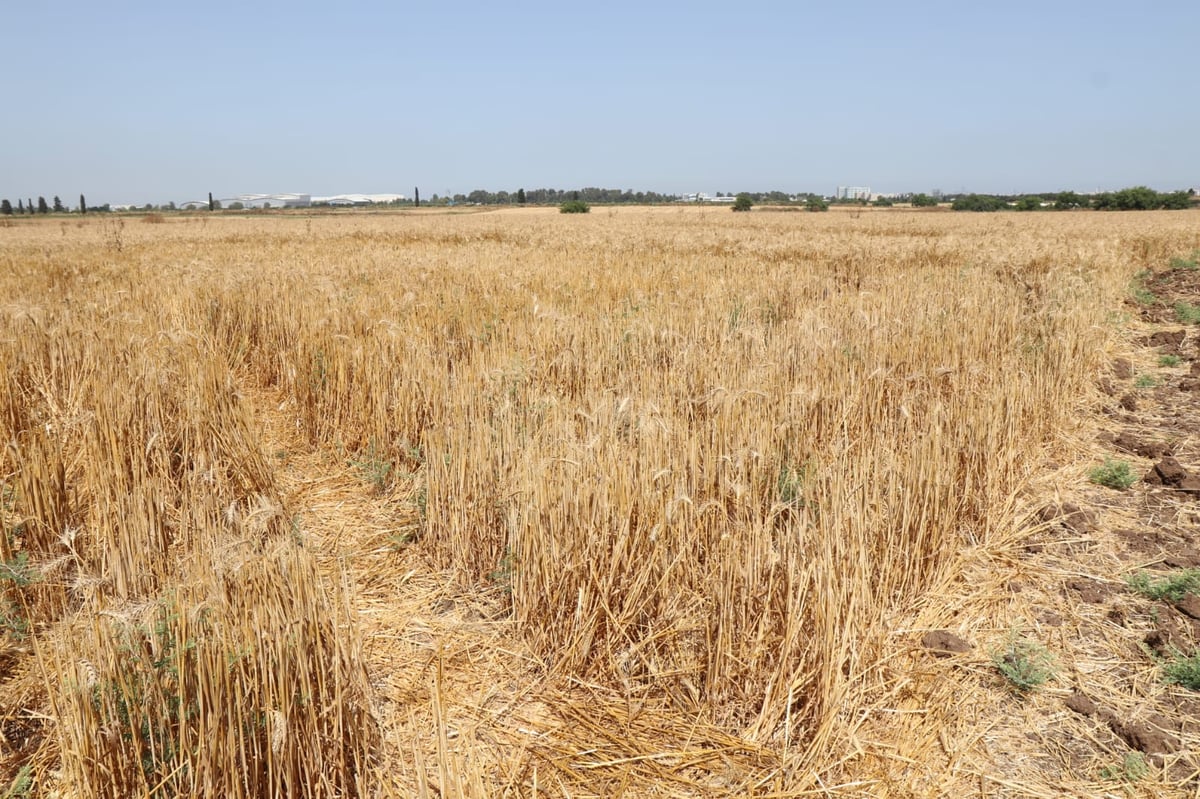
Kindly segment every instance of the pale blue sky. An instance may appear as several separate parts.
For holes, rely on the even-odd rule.
[[[879,191],[1007,192],[1113,188],[1142,183],[1161,189],[1200,185],[1200,2],[1063,1],[847,2],[595,2],[220,2],[13,2],[0,14],[0,50],[6,64],[0,132],[0,197],[60,196],[68,203],[160,202],[251,192],[449,192],[597,186],[666,192],[764,190],[833,192],[837,185],[868,185]]]

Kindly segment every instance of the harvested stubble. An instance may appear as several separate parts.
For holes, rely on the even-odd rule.
[[[262,415],[279,415],[331,463],[379,458],[414,491],[409,506],[425,565],[503,592],[519,636],[561,699],[571,684],[621,698],[626,710],[595,713],[639,734],[622,756],[610,730],[604,760],[566,769],[561,752],[574,743],[564,724],[555,743],[521,750],[566,792],[601,792],[616,771],[656,792],[791,790],[854,771],[841,755],[871,694],[864,679],[896,644],[886,633],[968,545],[985,547],[1013,526],[1012,505],[1037,453],[1073,412],[1104,351],[1104,320],[1135,270],[1178,249],[1189,233],[1170,217],[1043,216],[1004,222],[946,215],[731,215],[687,209],[561,217],[552,211],[486,215],[208,221],[122,228],[119,248],[102,225],[68,233],[30,224],[4,229],[0,369],[5,481],[14,495],[6,520],[24,525],[2,545],[5,559],[23,550],[49,575],[29,607],[43,648],[63,782],[82,796],[169,787],[256,797],[300,786],[312,796],[370,792],[361,775],[374,756],[409,758],[407,746],[380,754],[354,625],[342,617],[340,567],[309,568],[288,531],[292,508],[265,447]],[[86,678],[107,686],[162,650],[132,608],[155,607],[164,637],[189,659],[130,688],[141,704],[85,698],[76,663],[94,664]],[[683,765],[659,766],[631,707],[635,700],[661,725],[719,730],[701,758],[677,734]],[[279,580],[278,590],[227,593],[245,571],[220,564],[231,550]],[[273,648],[301,621],[309,644],[294,657]],[[533,786],[528,766],[507,766],[507,785]],[[313,674],[336,681],[308,696]],[[253,780],[224,778],[256,763]],[[220,703],[237,721],[207,716]],[[480,769],[472,785],[499,778]]]

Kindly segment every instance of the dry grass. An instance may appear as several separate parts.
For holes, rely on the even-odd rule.
[[[1019,526],[1018,497],[1049,451],[1063,451],[1120,326],[1112,319],[1133,273],[1198,244],[1183,215],[728,214],[713,210],[601,210],[576,218],[531,209],[490,214],[188,220],[128,227],[101,220],[72,230],[17,223],[0,232],[0,432],[5,531],[0,557],[29,571],[30,581],[6,580],[7,641],[10,672],[38,663],[42,691],[8,692],[5,715],[39,719],[37,735],[5,749],[10,774],[28,760],[40,786],[70,795],[601,795],[794,795],[804,791],[877,792],[896,776],[889,762],[934,763],[980,739],[948,719],[931,738],[898,721],[938,696],[902,629],[955,623],[947,590],[978,562],[1000,563]],[[919,794],[949,788],[909,781],[889,790]],[[981,619],[988,594],[969,597]]]

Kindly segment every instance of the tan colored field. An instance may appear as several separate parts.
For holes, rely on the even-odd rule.
[[[0,471],[4,500],[0,780],[32,779],[31,796],[671,796],[914,795],[1093,792],[1100,759],[1061,769],[1027,761],[998,737],[1042,724],[1072,684],[1018,700],[989,665],[989,652],[1028,619],[1005,586],[1022,577],[1018,546],[1055,465],[1078,478],[1090,457],[1098,378],[1131,338],[1122,303],[1134,273],[1200,248],[1195,214],[729,213],[727,209],[596,209],[584,218],[536,209],[471,214],[141,219],[17,222],[0,227]],[[946,628],[973,638],[974,653],[938,660],[919,646],[923,631]],[[1148,778],[1164,792],[1176,784],[1165,770]]]

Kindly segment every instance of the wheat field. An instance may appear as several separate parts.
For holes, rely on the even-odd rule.
[[[536,209],[457,213],[25,220],[0,226],[0,475],[2,487],[0,786],[56,796],[775,796],[811,793],[930,794],[960,731],[913,734],[904,713],[937,718],[935,676],[912,651],[921,625],[954,623],[946,586],[1021,535],[1023,495],[1048,456],[1070,458],[1070,440],[1121,331],[1119,312],[1133,273],[1200,246],[1190,214],[729,213],[726,208],[597,209],[583,217]]]

